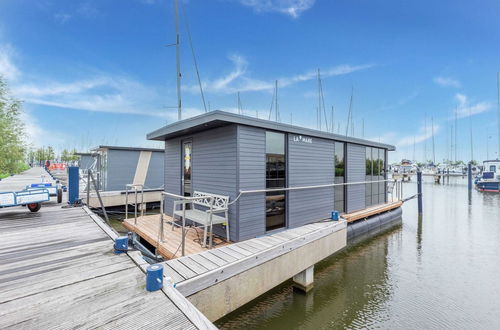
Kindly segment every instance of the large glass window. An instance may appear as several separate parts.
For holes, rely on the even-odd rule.
[[[334,148],[335,166],[335,183],[345,183],[345,144],[341,142],[335,142]],[[345,212],[345,186],[335,186],[334,191],[334,209],[340,212]]]
[[[182,187],[183,191],[183,195],[187,197],[191,196],[192,191],[191,186],[192,161],[192,144],[191,140],[183,141],[183,166],[182,181],[183,185]]]
[[[385,179],[385,150],[376,148],[366,147],[366,168],[365,181],[373,181],[373,182],[365,184],[365,197],[366,207],[386,202],[385,186],[386,182],[378,182]]]
[[[366,152],[365,165],[366,169],[365,174],[365,181],[367,182],[371,182],[373,177],[373,165],[372,158],[373,148],[369,147],[366,147]],[[365,200],[366,206],[371,206],[372,204],[372,183],[366,183],[365,186]]]
[[[285,148],[285,134],[273,132],[266,132],[266,188],[286,188]],[[286,222],[285,219],[285,214],[286,196],[285,191],[278,191],[274,192],[266,192],[266,229],[267,231],[284,227]]]

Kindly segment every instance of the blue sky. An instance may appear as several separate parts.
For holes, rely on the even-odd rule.
[[[335,128],[345,132],[350,93],[354,90],[353,110],[355,135],[361,138],[364,119],[364,137],[397,145],[398,151],[390,159],[412,158],[414,141],[416,159],[432,158],[432,132],[430,123],[433,116],[436,160],[440,161],[450,154],[450,131],[455,111],[458,111],[458,159],[470,159],[470,142],[469,127],[473,126],[474,159],[496,158],[497,142],[496,107],[496,72],[500,70],[500,2],[491,0],[480,1],[321,0],[190,0],[181,2],[187,16],[206,97],[211,109],[237,111],[237,92],[240,91],[244,114],[267,117],[272,98],[274,80],[279,79],[279,102],[282,121],[301,125],[315,128],[318,102],[316,71],[320,67],[326,108],[335,107]],[[6,77],[13,93],[25,102],[27,126],[34,145],[52,145],[59,149],[76,147],[80,151],[99,144],[141,146],[161,146],[157,142],[145,141],[147,133],[176,120],[175,48],[164,46],[174,42],[173,0],[39,0],[0,0],[0,74]],[[181,15],[181,56],[184,117],[202,113],[203,109],[183,18]]]

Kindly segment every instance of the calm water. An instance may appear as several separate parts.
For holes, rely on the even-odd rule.
[[[391,231],[348,248],[339,255],[327,259],[315,267],[315,289],[307,295],[293,292],[289,281],[217,322],[217,326],[223,329],[352,329],[377,328],[408,329],[441,329],[445,328],[462,329],[500,329],[500,194],[473,192],[469,201],[466,180],[461,178],[451,178],[448,184],[436,185],[427,177],[424,186],[424,216],[422,221],[417,220],[416,199],[405,203],[403,210],[403,223]],[[406,183],[404,195],[409,196],[416,191],[416,183]]]

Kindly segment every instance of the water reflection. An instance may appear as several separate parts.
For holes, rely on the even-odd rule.
[[[460,329],[500,329],[500,289],[498,256],[500,252],[500,193],[483,193],[472,190],[469,196],[466,178],[448,178],[445,184],[434,184],[432,177],[425,177],[423,188],[423,218],[417,216],[417,201],[413,200],[403,205],[403,225],[397,229],[347,249],[337,256],[324,261],[316,266],[315,287],[308,296],[294,293],[288,282],[221,320],[216,324],[224,329],[234,328],[249,329],[338,329],[342,328],[441,329],[445,328]],[[405,183],[405,195],[410,196],[416,193],[416,182]]]
[[[398,224],[396,228],[375,238],[350,247],[338,255],[326,259],[315,266],[315,286],[313,291],[306,295],[294,291],[288,282],[246,306],[241,311],[237,311],[229,316],[218,321],[216,325],[223,329],[296,329],[305,328],[309,329],[328,328],[361,328],[371,323],[372,313],[384,310],[384,303],[391,294],[392,290],[391,285],[387,282],[388,248],[395,231],[401,231]]]

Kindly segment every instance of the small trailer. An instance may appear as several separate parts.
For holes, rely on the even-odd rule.
[[[49,196],[52,197],[57,197],[57,203],[62,203],[62,199],[63,187],[58,183],[57,182],[55,186],[51,183],[41,182],[43,183],[34,183],[28,186],[26,186],[26,191],[29,191],[39,189],[47,189],[49,192]]]
[[[17,206],[27,206],[31,212],[36,212],[40,209],[43,202],[50,201],[50,194],[48,189],[44,188],[32,188],[17,192],[0,192],[0,208],[12,207]]]

